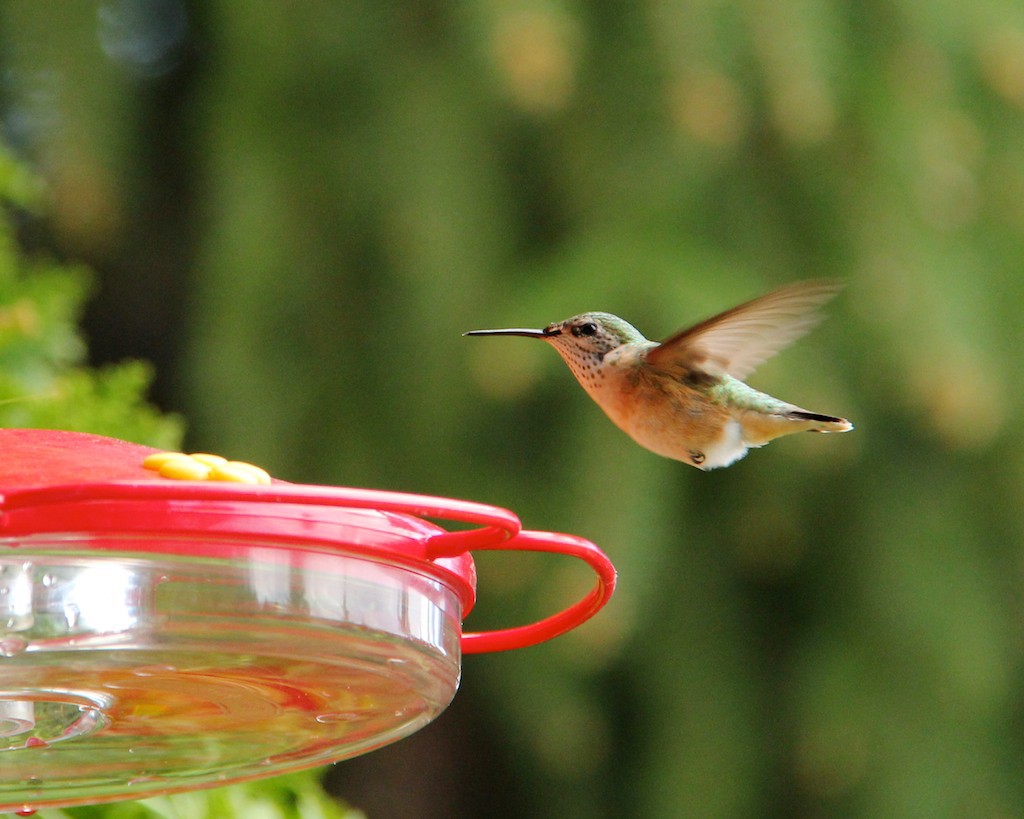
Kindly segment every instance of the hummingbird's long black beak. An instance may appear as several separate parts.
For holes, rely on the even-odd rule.
[[[551,336],[560,334],[560,330],[551,327],[543,329],[509,328],[509,329],[475,330],[469,331],[463,334],[465,336],[493,336],[502,335],[519,336],[535,338],[546,338]]]

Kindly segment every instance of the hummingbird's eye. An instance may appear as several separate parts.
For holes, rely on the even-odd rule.
[[[596,334],[597,330],[597,325],[593,322],[585,322],[572,328],[573,335],[578,336],[592,336]]]

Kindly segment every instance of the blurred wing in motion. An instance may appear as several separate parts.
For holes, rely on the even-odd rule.
[[[845,286],[843,282],[835,280],[809,280],[785,287],[735,307],[670,336],[646,355],[647,361],[656,367],[728,374],[741,381],[761,364],[813,328],[823,318],[817,309],[836,295]]]

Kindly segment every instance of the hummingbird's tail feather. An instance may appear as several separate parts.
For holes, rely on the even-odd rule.
[[[748,447],[759,447],[779,437],[805,431],[829,433],[850,431],[854,427],[848,420],[839,417],[810,412],[794,405],[785,405],[780,402],[781,406],[777,406],[774,411],[748,410],[740,413],[737,417],[742,427],[742,440]]]
[[[849,431],[854,428],[851,422],[843,418],[800,410],[796,410],[789,413],[789,417],[805,421],[815,422],[814,426],[810,427],[808,431],[828,433]]]

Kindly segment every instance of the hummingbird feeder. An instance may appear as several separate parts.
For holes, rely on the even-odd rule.
[[[565,633],[598,612],[612,594],[616,572],[606,556],[591,542],[569,535],[522,530],[515,513],[478,503],[384,491],[271,482],[261,470],[205,455],[170,466],[149,448],[110,438],[64,431],[0,429],[0,812],[133,799],[269,776],[349,758],[406,737],[432,720],[450,703],[459,683],[462,655],[524,647]],[[473,551],[496,549],[558,553],[585,561],[597,576],[591,591],[567,608],[536,623],[501,630],[463,633],[461,624],[477,599]]]

